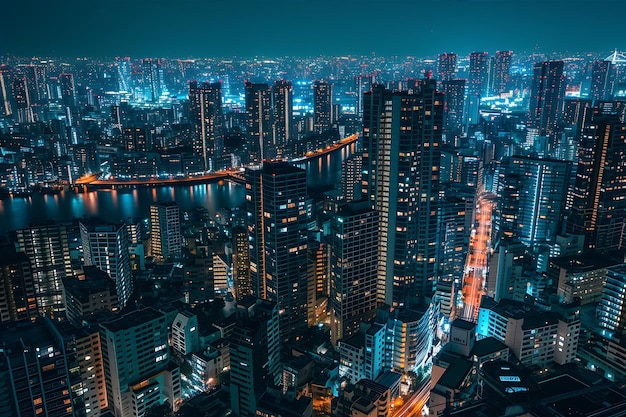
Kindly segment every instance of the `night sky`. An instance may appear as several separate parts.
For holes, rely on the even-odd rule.
[[[192,57],[231,56],[245,57],[260,56],[369,55],[431,56],[444,51],[466,54],[476,50],[493,51],[503,49],[525,52],[610,51],[615,48],[626,50],[623,17],[626,13],[626,0],[432,0],[290,0],[60,0],[5,0],[0,7],[0,55],[36,56],[101,57],[127,56]]]

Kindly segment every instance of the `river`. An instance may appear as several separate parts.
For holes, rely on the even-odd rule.
[[[149,216],[149,206],[155,201],[176,201],[182,211],[190,210],[195,207],[202,206],[213,216],[221,209],[241,206],[245,198],[244,186],[226,181],[218,183],[131,189],[101,190],[82,193],[66,190],[58,194],[48,195],[36,193],[27,198],[8,198],[0,201],[0,237],[10,231],[26,227],[31,223],[52,219],[62,223],[76,218],[87,217],[98,217],[106,221],[115,222],[131,218],[144,218]],[[341,181],[341,161],[354,152],[354,144],[306,162],[308,185],[312,187],[329,187]]]

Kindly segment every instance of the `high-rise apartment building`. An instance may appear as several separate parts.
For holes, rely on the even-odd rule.
[[[444,101],[443,94],[437,91],[435,79],[428,79],[420,81],[417,91],[394,93],[378,85],[364,95],[363,162],[363,195],[379,213],[379,283],[377,295],[379,301],[396,306],[415,301],[418,297],[430,297],[434,291],[437,262],[437,191],[439,179]]]
[[[0,324],[19,321],[32,320],[38,315],[33,276],[30,260],[23,252],[16,252],[14,245],[0,245]]]
[[[322,133],[330,129],[335,120],[333,112],[333,85],[326,81],[315,81],[313,85],[314,95],[314,130],[318,133]]]
[[[100,325],[100,335],[109,409],[115,417],[142,417],[146,410],[153,406],[167,403],[174,410],[178,407],[181,399],[180,369],[169,364],[168,327],[170,325],[165,314],[151,308],[132,311]]]
[[[478,124],[479,119],[480,101],[482,97],[486,97],[488,92],[489,68],[488,56],[487,52],[472,52],[469,57],[469,69],[467,89],[468,93],[467,112],[467,121],[468,125]]]
[[[30,261],[39,314],[48,316],[56,320],[64,319],[63,289],[62,282],[64,278],[72,275],[72,271],[66,227],[52,221],[39,225],[32,225],[28,228],[17,230],[17,247],[20,252],[24,252]]]
[[[250,154],[250,162],[260,163],[264,160],[274,159],[276,150],[272,142],[273,137],[271,133],[271,91],[266,83],[254,83],[247,81],[245,83],[245,102],[247,115],[248,137],[248,150]]]
[[[284,154],[289,142],[294,139],[295,132],[293,118],[293,88],[291,82],[284,80],[276,80],[272,90],[272,101],[273,125],[272,129],[273,141],[277,149],[277,154]]]
[[[2,384],[0,391],[0,414],[4,416],[74,416],[85,415],[85,407],[83,402],[80,375],[74,370],[78,367],[77,352],[69,346],[57,327],[58,323],[53,322],[44,316],[28,326],[3,327],[0,331],[0,380]]]
[[[29,123],[33,122],[33,116],[28,88],[26,78],[14,77],[11,84],[12,97],[15,104],[15,108],[17,115],[17,121],[20,123]]]
[[[250,252],[247,229],[243,226],[238,225],[232,228],[232,242],[233,252],[232,256],[233,272],[233,278],[235,293],[235,297],[239,299],[252,294],[252,290],[250,280]]]
[[[256,416],[257,403],[268,387],[280,385],[282,377],[280,362],[279,308],[275,303],[250,296],[238,301],[236,312],[236,323],[230,337],[230,388],[231,408],[234,414],[240,417],[251,417]]]
[[[221,82],[212,83],[206,82],[199,84],[195,81],[189,83],[190,119],[194,124],[198,141],[194,143],[194,151],[202,156],[204,165],[204,171],[213,171],[218,169],[221,162],[223,151],[223,131],[224,127],[221,91]]]
[[[457,53],[444,53],[438,55],[437,64],[437,75],[441,82],[452,81],[455,77],[457,61]]]
[[[85,266],[95,265],[108,274],[115,283],[118,297],[119,307],[124,309],[133,291],[133,281],[130,263],[129,242],[126,224],[110,224],[85,221],[81,221],[80,226]]]
[[[465,99],[466,80],[462,79],[455,79],[442,82],[442,90],[444,93],[444,131],[446,135],[446,142],[452,144],[456,143],[463,131],[463,127],[465,123],[465,115],[464,111]]]
[[[142,60],[142,76],[143,96],[146,101],[155,102],[161,97],[165,90],[164,76],[160,59],[146,58]]]
[[[507,92],[509,88],[510,74],[512,51],[497,51],[493,60],[490,79],[490,93],[493,95],[498,95]]]
[[[69,277],[63,280],[64,294],[64,299],[67,319],[75,325],[80,326],[84,317],[99,310],[118,311],[118,301],[115,282],[111,279],[107,273],[99,269],[95,266],[84,266],[83,272],[74,277]]]
[[[306,207],[307,193],[306,171],[282,162],[265,163],[260,167],[249,167],[246,172],[246,203],[250,243],[250,279],[253,295],[278,303],[280,313],[280,322],[281,340],[300,334],[307,326],[307,211]]]
[[[616,66],[609,61],[603,60],[595,60],[592,66],[591,80],[589,98],[595,102],[611,100],[613,96],[613,90],[615,85],[617,72]]]
[[[585,236],[585,249],[607,251],[623,248],[626,210],[626,126],[616,114],[604,114],[596,107],[593,112],[588,113],[583,125],[578,145],[578,163],[574,184],[570,191],[571,214],[568,218],[567,232]]]
[[[531,135],[549,137],[549,152],[554,153],[556,150],[556,142],[565,94],[566,81],[563,72],[564,65],[563,61],[547,61],[534,63],[533,75],[530,93],[528,119],[527,124]]]
[[[331,340],[335,346],[339,339],[346,338],[359,331],[359,324],[366,321],[374,315],[377,304],[376,300],[378,251],[378,213],[372,209],[368,201],[364,200],[357,202],[345,203],[337,207],[331,221],[331,292],[329,300],[329,305],[331,313]]]
[[[609,337],[614,335],[618,336],[622,336],[626,335],[626,265],[620,265],[609,267],[607,271],[606,281],[600,302],[597,309],[597,314],[600,329]]]
[[[171,259],[175,260],[181,257],[182,241],[182,237],[180,227],[180,216],[178,204],[174,202],[158,202],[150,206],[151,255],[158,261],[162,262]]]
[[[496,220],[496,226],[500,237],[518,239],[530,249],[538,249],[541,244],[554,242],[557,235],[561,233],[564,218],[569,179],[571,170],[571,162],[551,159],[544,159],[520,156],[514,156],[504,160],[500,166],[499,185],[500,194],[498,216]]]

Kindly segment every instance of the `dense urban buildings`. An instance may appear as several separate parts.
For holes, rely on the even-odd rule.
[[[625,263],[626,203],[626,59],[621,53],[554,53],[477,49],[467,54],[446,51],[428,56],[360,56],[173,58],[153,54],[110,59],[0,56],[0,380],[0,415],[137,416],[289,416],[520,415],[615,415],[626,407]]]

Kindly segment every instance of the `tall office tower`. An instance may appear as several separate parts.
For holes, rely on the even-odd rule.
[[[536,251],[542,243],[553,243],[562,230],[571,166],[571,162],[567,161],[519,156],[514,156],[503,161],[500,168],[498,189],[502,190],[500,201],[500,215],[496,222],[500,237],[510,237],[517,239],[530,249]]]
[[[41,104],[45,104],[48,98],[47,83],[46,66],[31,64],[25,67],[26,71],[26,75],[30,98],[33,103]]]
[[[331,342],[336,346],[338,340],[349,337],[359,331],[360,322],[366,322],[374,316],[377,305],[376,291],[377,287],[378,237],[378,213],[371,208],[369,201],[363,201],[345,203],[337,207],[331,221],[331,292],[329,300],[329,304],[331,315]]]
[[[344,200],[347,201],[359,200],[361,197],[362,160],[361,154],[354,154],[342,161],[342,169],[341,194]]]
[[[278,386],[281,381],[279,322],[279,308],[275,303],[250,296],[238,301],[236,311],[236,323],[231,334],[229,351],[231,364],[230,373],[230,388],[231,408],[234,415],[241,417],[251,417],[256,416],[257,402],[267,387]]]
[[[549,152],[554,152],[556,149],[556,142],[565,93],[566,82],[563,72],[564,61],[547,61],[534,64],[533,76],[530,93],[528,119],[527,125],[535,136],[549,136]]]
[[[249,139],[248,150],[250,154],[250,162],[260,163],[264,160],[269,160],[273,159],[275,150],[272,145],[271,124],[271,96],[268,84],[262,84],[245,81],[245,97],[248,125],[248,137]]]
[[[589,97],[594,102],[611,100],[613,96],[613,90],[616,80],[617,71],[616,66],[609,61],[596,60],[593,64],[592,69],[590,90]]]
[[[17,230],[17,250],[25,253],[31,264],[35,292],[39,313],[57,320],[64,319],[63,291],[62,279],[72,275],[72,271],[69,250],[67,232],[65,227],[51,222],[39,225],[32,225],[28,228]]]
[[[252,290],[250,282],[250,252],[248,240],[248,230],[243,226],[234,226],[232,232],[232,240],[233,254],[232,258],[233,270],[233,279],[235,291],[235,296],[238,300],[248,295],[252,294]]]
[[[467,117],[467,124],[472,125],[477,124],[479,120],[480,99],[487,96],[488,88],[488,56],[487,52],[472,52],[469,57],[469,70],[467,90],[468,90]]]
[[[440,303],[441,313],[447,317],[451,315],[455,306],[454,301],[456,293],[461,287],[465,264],[473,222],[473,215],[475,204],[475,189],[455,184],[447,184],[445,196],[441,200],[438,212],[438,228],[439,242],[438,247],[439,253],[437,257],[439,261],[438,281],[436,288],[437,297]]]
[[[623,248],[626,220],[626,124],[622,123],[616,114],[604,114],[596,107],[593,112],[589,112],[583,125],[578,146],[578,163],[574,184],[570,191],[571,214],[568,219],[567,232],[585,236],[585,248],[591,250],[607,251]]]
[[[436,80],[426,78],[418,84],[419,91],[393,93],[378,85],[364,95],[363,159],[363,195],[379,213],[379,286],[377,290],[378,301],[397,306],[411,301],[418,297],[430,297],[434,290],[437,261],[437,223],[436,208],[441,154],[439,149],[441,144],[444,103],[444,95],[436,90]]]
[[[313,85],[314,95],[314,130],[318,133],[322,133],[330,129],[335,121],[333,110],[333,85],[326,81],[315,81]]]
[[[355,95],[356,103],[355,108],[358,119],[362,121],[363,115],[363,94],[367,91],[369,91],[373,83],[373,76],[360,74],[357,76],[355,76]]]
[[[116,58],[116,63],[118,79],[118,87],[120,92],[132,93],[133,89],[133,85],[131,75],[131,65],[129,57],[120,58]]]
[[[497,51],[493,63],[490,86],[490,93],[493,95],[498,95],[507,92],[510,79],[510,71],[512,51]]]
[[[206,82],[199,84],[195,81],[191,81],[189,85],[190,117],[189,118],[194,124],[199,141],[194,143],[194,151],[202,156],[204,164],[204,171],[212,171],[217,170],[223,153],[223,133],[224,125],[221,92],[221,82],[212,83]]]
[[[72,108],[77,105],[75,84],[74,77],[72,73],[62,73],[59,77],[60,86],[61,90],[61,96],[64,107],[68,108]]]
[[[0,412],[4,416],[72,416],[86,415],[82,395],[80,375],[74,372],[77,366],[77,353],[65,343],[64,337],[54,323],[46,318],[40,318],[34,323],[27,326],[17,326],[13,328],[3,328],[0,332],[0,380],[2,384],[0,391]]]
[[[455,79],[442,82],[442,89],[444,93],[444,132],[446,135],[446,143],[456,144],[458,137],[463,133],[464,119],[465,90],[466,84],[466,80],[462,79]]]
[[[182,237],[180,227],[180,217],[178,204],[174,202],[158,202],[150,206],[151,254],[157,261],[163,262],[169,259],[174,260],[181,258],[182,242]]]
[[[272,130],[273,138],[273,142],[276,146],[278,154],[283,155],[290,140],[294,139],[293,108],[293,89],[291,83],[285,80],[276,80],[272,90],[272,98],[273,126]]]
[[[620,265],[607,268],[607,272],[606,281],[600,302],[597,309],[597,316],[599,320],[599,326],[608,338],[614,335],[626,335],[626,265]]]
[[[30,320],[34,320],[38,313],[32,271],[30,261],[24,253],[16,251],[14,245],[0,245],[0,324],[18,321]]]
[[[162,405],[167,401],[174,411],[177,407],[181,398],[180,369],[169,365],[168,327],[170,323],[165,314],[151,308],[132,311],[100,325],[100,334],[109,410],[117,417],[142,417],[146,410],[155,405]]]
[[[450,81],[454,79],[455,77],[457,61],[457,53],[444,53],[438,55],[437,64],[437,75],[441,82]]]
[[[11,78],[12,72],[8,66],[4,65],[0,65],[0,116],[11,116],[12,114],[11,100],[12,94],[11,87],[12,83]]]
[[[246,202],[250,243],[250,278],[253,296],[276,302],[280,311],[280,328],[281,340],[300,334],[307,328],[307,215],[306,205],[307,193],[306,171],[282,162],[264,163],[262,167],[248,168],[246,172]]]
[[[151,58],[146,58],[142,60],[142,82],[145,101],[157,102],[164,92],[165,89],[163,71],[160,60]]]
[[[80,220],[80,228],[84,257],[84,266],[94,265],[107,273],[116,284],[119,306],[124,309],[133,291],[133,284],[130,260],[128,232],[125,223],[111,224],[91,222]]]
[[[30,98],[25,78],[15,77],[12,82],[11,87],[14,102],[16,106],[17,120],[20,123],[29,123],[33,122],[33,117]]]

